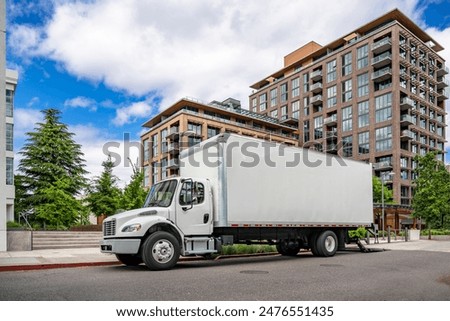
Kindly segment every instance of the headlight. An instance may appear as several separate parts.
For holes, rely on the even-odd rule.
[[[122,230],[122,232],[136,232],[140,230],[141,228],[141,224],[137,223],[135,224],[129,225],[124,227]]]

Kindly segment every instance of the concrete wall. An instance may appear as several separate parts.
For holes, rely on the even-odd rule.
[[[31,251],[32,249],[32,231],[14,230],[11,230],[7,231],[7,250],[10,251]]]

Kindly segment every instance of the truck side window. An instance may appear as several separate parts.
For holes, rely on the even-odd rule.
[[[204,199],[204,186],[202,183],[194,182],[193,184],[189,181],[183,183],[180,194],[179,202],[182,206],[191,204],[191,201],[193,205],[203,203]]]

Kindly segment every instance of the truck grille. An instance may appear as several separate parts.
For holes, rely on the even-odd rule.
[[[103,236],[114,236],[116,232],[116,220],[114,219],[111,220],[103,222]]]

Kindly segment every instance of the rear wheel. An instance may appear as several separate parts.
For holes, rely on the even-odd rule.
[[[142,263],[143,262],[141,258],[135,255],[125,254],[116,254],[116,258],[123,264],[129,266],[136,266]]]
[[[327,230],[321,233],[317,238],[316,243],[316,249],[318,253],[318,256],[327,257],[334,256],[338,248],[338,242],[336,234],[333,231]]]
[[[298,242],[292,241],[282,240],[276,244],[276,247],[279,254],[286,256],[296,256],[300,250],[300,246]]]
[[[314,256],[319,256],[319,254],[317,248],[317,241],[318,233],[313,233],[309,238],[308,240],[311,251]]]
[[[151,270],[164,270],[171,269],[177,262],[179,258],[180,254],[180,246],[178,241],[175,236],[167,232],[162,231],[158,231],[150,235],[146,240],[143,245],[142,252],[142,258],[147,267]]]

